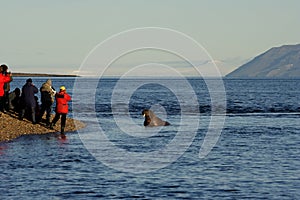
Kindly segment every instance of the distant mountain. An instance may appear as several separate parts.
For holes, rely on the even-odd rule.
[[[300,44],[295,45],[285,45],[280,47],[276,47],[272,48],[264,53],[259,55],[249,62],[241,66],[233,72],[229,73],[226,77],[231,78],[300,78]]]

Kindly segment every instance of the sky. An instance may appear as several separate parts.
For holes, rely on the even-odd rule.
[[[44,0],[0,0],[0,27],[1,31],[0,38],[0,63],[6,63],[12,72],[28,72],[70,74],[77,73],[91,51],[101,43],[114,35],[133,29],[147,27],[158,27],[177,31],[190,37],[203,47],[217,66],[223,76],[260,54],[273,47],[288,44],[300,44],[300,11],[300,0],[150,0],[54,0],[50,1]],[[137,55],[122,59],[117,62],[119,66],[134,66],[142,61],[150,61],[153,54],[153,62],[165,64],[176,62],[178,66],[182,62],[172,56],[156,53],[152,54],[145,51],[143,56]]]

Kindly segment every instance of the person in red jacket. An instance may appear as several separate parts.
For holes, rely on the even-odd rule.
[[[67,94],[65,86],[61,86],[60,89],[59,93],[56,93],[55,97],[56,101],[56,109],[55,111],[56,113],[54,118],[50,124],[50,128],[53,129],[53,127],[60,118],[61,116],[61,132],[62,136],[64,136],[64,132],[66,121],[66,116],[68,112],[68,101],[72,100],[71,99],[71,95]]]
[[[1,64],[0,71],[0,111],[3,112],[4,112],[5,101],[4,97],[5,93],[4,87],[5,83],[9,83],[11,80],[11,75],[10,73],[4,74],[2,72],[2,66]],[[1,116],[1,112],[0,114]]]

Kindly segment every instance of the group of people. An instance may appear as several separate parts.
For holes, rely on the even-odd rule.
[[[34,125],[41,122],[43,116],[46,111],[46,124],[51,130],[61,117],[61,133],[64,134],[65,127],[66,123],[66,118],[68,111],[68,103],[71,99],[71,97],[66,91],[65,86],[61,86],[59,92],[56,92],[52,85],[51,79],[49,79],[40,87],[41,99],[41,106],[39,106],[38,99],[36,95],[39,91],[37,87],[33,83],[31,78],[27,79],[25,84],[22,89],[16,88],[13,92],[9,92],[10,90],[10,84],[9,84],[12,80],[12,76],[10,72],[8,72],[8,67],[5,65],[0,65],[0,112],[13,111],[19,114],[19,119],[22,121],[26,114],[30,114],[28,116],[31,120]],[[55,116],[51,123],[50,118],[53,104],[56,100]]]

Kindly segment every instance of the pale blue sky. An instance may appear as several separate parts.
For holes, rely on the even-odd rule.
[[[190,36],[203,46],[217,63],[222,74],[226,74],[240,65],[272,47],[287,44],[295,44],[300,43],[300,11],[300,0],[54,0],[50,1],[46,0],[0,0],[0,27],[1,31],[0,44],[0,63],[7,63],[12,71],[25,72],[71,73],[78,70],[86,55],[98,44],[110,36],[129,29],[141,27],[160,27],[174,29]]]

